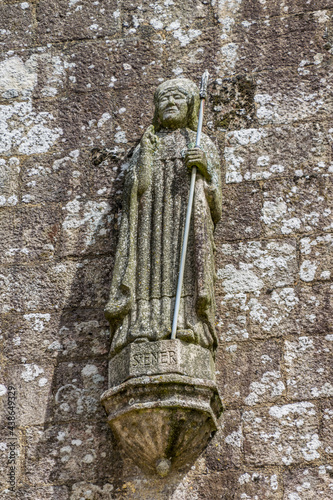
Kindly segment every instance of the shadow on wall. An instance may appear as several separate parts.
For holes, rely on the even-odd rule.
[[[121,212],[121,205],[124,164],[121,159],[108,151],[94,149],[90,162],[94,181],[107,186],[98,199],[76,199],[66,204],[62,220],[62,230],[59,243],[61,260],[55,267],[63,288],[60,300],[62,309],[50,328],[56,335],[47,350],[49,355],[44,372],[52,377],[43,410],[44,417],[27,427],[26,474],[29,481],[37,488],[40,484],[65,486],[69,489],[64,498],[72,500],[139,498],[169,498],[185,474],[175,474],[163,480],[146,476],[127,458],[123,459],[118,446],[106,421],[106,415],[99,401],[100,396],[107,388],[107,361],[110,338],[108,324],[104,317],[103,309],[108,297],[117,238],[117,217]],[[62,491],[54,486],[47,498],[62,499]],[[108,178],[107,182],[101,182],[103,178]]]
[[[107,357],[109,341],[108,325],[104,317],[103,309],[107,296],[113,262],[116,237],[115,221],[111,214],[117,213],[119,206],[119,196],[115,195],[115,189],[121,190],[121,178],[115,181],[116,173],[113,169],[119,166],[119,159],[105,159],[102,165],[94,167],[87,154],[82,161],[89,163],[91,181],[102,185],[101,179],[96,179],[94,169],[99,169],[97,175],[109,175],[107,194],[102,193],[84,198],[79,196],[63,205],[62,221],[58,240],[60,260],[53,267],[54,287],[60,286],[59,313],[50,326],[55,334],[48,346],[49,364],[54,365],[50,371],[52,378],[44,408],[44,425],[27,427],[26,478],[36,487],[41,484],[67,485],[68,491],[63,498],[108,498],[107,491],[97,485],[111,484],[114,490],[121,487],[123,464],[105,420],[104,411],[99,402],[100,395],[107,387]],[[92,482],[96,485],[96,495],[86,492],[85,484]],[[56,489],[46,498],[62,498],[60,491]]]

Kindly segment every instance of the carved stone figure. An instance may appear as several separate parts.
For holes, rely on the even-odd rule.
[[[119,238],[109,300],[105,310],[111,326],[112,336],[109,365],[109,389],[100,397],[108,415],[108,421],[123,450],[146,472],[165,476],[173,469],[187,468],[194,461],[217,428],[217,421],[222,411],[222,404],[215,384],[214,353],[217,343],[214,324],[215,316],[214,281],[214,227],[221,214],[221,192],[219,158],[215,146],[206,134],[202,136],[200,148],[194,147],[198,119],[199,99],[198,88],[190,80],[181,78],[163,82],[155,92],[155,114],[153,123],[145,132],[129,163],[125,181],[122,215]],[[197,166],[194,200],[176,336],[171,339],[171,331],[190,184],[191,168]]]
[[[215,146],[208,136],[203,134],[200,148],[194,148],[198,119],[199,93],[197,86],[188,79],[178,78],[162,83],[155,92],[155,114],[153,123],[145,132],[129,163],[125,184],[120,233],[109,300],[105,310],[111,325],[112,335],[111,355],[117,353],[130,343],[161,340],[170,338],[186,210],[189,192],[191,166],[196,165],[198,170],[195,189],[194,203],[180,309],[178,320],[177,339],[197,344],[214,352],[217,345],[215,329],[214,268],[214,227],[221,215],[221,190],[219,157]]]

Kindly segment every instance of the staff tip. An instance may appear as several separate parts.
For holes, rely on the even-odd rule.
[[[207,90],[209,78],[209,73],[206,69],[202,76],[201,80],[200,91],[200,96],[203,100],[204,99],[207,97]]]

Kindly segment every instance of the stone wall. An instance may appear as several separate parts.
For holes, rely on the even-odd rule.
[[[0,125],[0,211],[1,231],[0,310],[1,316],[0,427],[0,497],[41,500],[167,499],[174,500],[221,499],[278,500],[333,499],[333,476],[332,335],[333,165],[332,161],[333,7],[331,0],[138,0],[35,0],[27,1],[1,0]],[[145,476],[127,459],[122,459],[108,427],[98,398],[107,387],[108,327],[103,314],[111,277],[120,214],[124,156],[137,142],[152,118],[152,92],[163,79],[182,74],[197,81],[206,67],[212,76],[205,129],[220,147],[223,166],[224,215],[216,230],[218,331],[221,339],[217,359],[218,381],[225,408],[220,429],[204,453],[187,473],[159,480]],[[11,467],[15,469],[16,491],[8,491]],[[16,427],[10,436],[7,419],[15,416]],[[7,463],[10,451],[15,450],[14,466]]]

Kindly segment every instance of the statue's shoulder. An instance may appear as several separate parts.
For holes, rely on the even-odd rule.
[[[140,152],[141,148],[140,143],[136,145],[138,146],[133,147],[128,154],[128,156],[130,163],[135,162],[137,161],[140,155]]]
[[[129,150],[124,159],[120,167],[120,177],[125,176],[125,190],[131,189],[131,187],[134,183],[136,178],[136,167],[138,163],[140,155],[140,142],[138,145]]]
[[[131,172],[139,160],[141,148],[140,143],[136,146],[135,146],[128,151],[124,160],[124,165],[125,169],[129,172]]]
[[[216,145],[211,138],[207,135],[203,133],[202,132],[201,141],[201,145],[202,147],[206,152],[207,153],[215,157],[219,158],[219,153]]]

